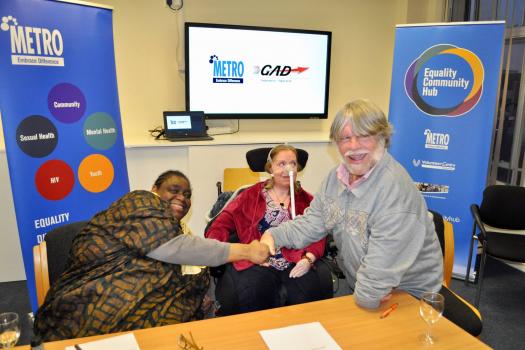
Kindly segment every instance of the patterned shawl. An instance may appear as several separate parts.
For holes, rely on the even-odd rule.
[[[134,191],[117,200],[106,210],[97,214],[74,239],[69,258],[69,267],[52,286],[36,315],[35,330],[46,341],[88,336],[150,327],[201,319],[200,306],[209,286],[209,278],[207,269],[197,275],[182,275],[181,266],[164,263],[146,257],[147,253],[182,233],[178,222],[170,212],[169,204],[148,191]]]

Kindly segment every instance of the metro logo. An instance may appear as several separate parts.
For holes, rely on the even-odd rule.
[[[10,35],[11,51],[11,60],[13,65],[29,65],[52,66],[64,66],[64,58],[61,57],[64,50],[64,44],[61,32],[57,29],[52,29],[18,25],[17,19],[11,16],[4,16],[0,25],[1,31],[9,31]]]
[[[243,78],[244,74],[244,65],[243,61],[223,60],[219,60],[218,55],[211,55],[209,59],[209,63],[213,65],[213,83],[238,83],[242,84],[244,80]]]
[[[244,65],[242,61],[237,62],[235,61],[214,61],[214,69],[213,73],[214,77],[242,77],[244,74]]]
[[[448,146],[450,141],[450,135],[446,133],[436,133],[429,129],[425,129],[424,133],[425,137],[425,148],[432,149],[448,150]]]
[[[11,48],[11,53],[24,54],[36,54],[40,55],[42,54],[50,56],[61,56],[63,52],[63,40],[60,32],[55,29],[52,32],[45,28],[39,28],[19,26],[14,26],[10,26]]]

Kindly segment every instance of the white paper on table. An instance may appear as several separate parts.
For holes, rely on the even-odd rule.
[[[320,322],[309,323],[296,325],[280,328],[259,331],[263,339],[270,350],[342,350],[342,348],[338,345],[321,324]]]
[[[79,347],[83,350],[113,350],[117,349],[122,350],[140,350],[140,348],[133,333],[127,333],[127,334],[115,336],[94,341],[82,343],[78,343]],[[64,349],[69,350],[75,350],[75,346],[69,346]]]

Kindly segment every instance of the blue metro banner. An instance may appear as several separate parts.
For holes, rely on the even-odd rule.
[[[32,307],[37,310],[32,250],[50,230],[67,223],[88,219],[127,192],[129,188],[118,99],[113,42],[112,13],[110,9],[49,0],[1,0],[0,6],[0,107],[11,183],[24,264]]]

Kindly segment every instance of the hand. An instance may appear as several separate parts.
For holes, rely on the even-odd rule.
[[[261,236],[260,241],[262,243],[266,245],[269,249],[270,255],[275,255],[276,252],[274,239],[269,231],[265,231],[265,233]]]
[[[249,259],[252,263],[259,264],[266,262],[270,254],[269,249],[267,245],[263,244],[256,240],[254,240],[248,245],[249,251]]]
[[[260,264],[259,265],[259,266],[266,267],[270,267],[270,263],[268,258],[266,261]]]
[[[201,309],[204,315],[208,315],[211,310],[214,303],[214,301],[207,295],[209,294],[205,294],[201,305]]]
[[[308,272],[310,270],[311,266],[310,261],[304,258],[302,259],[296,263],[295,267],[290,271],[289,277],[292,278],[297,278],[302,276]]]
[[[392,296],[392,293],[390,293],[386,295],[382,298],[381,298],[380,302],[384,302],[390,300]]]

